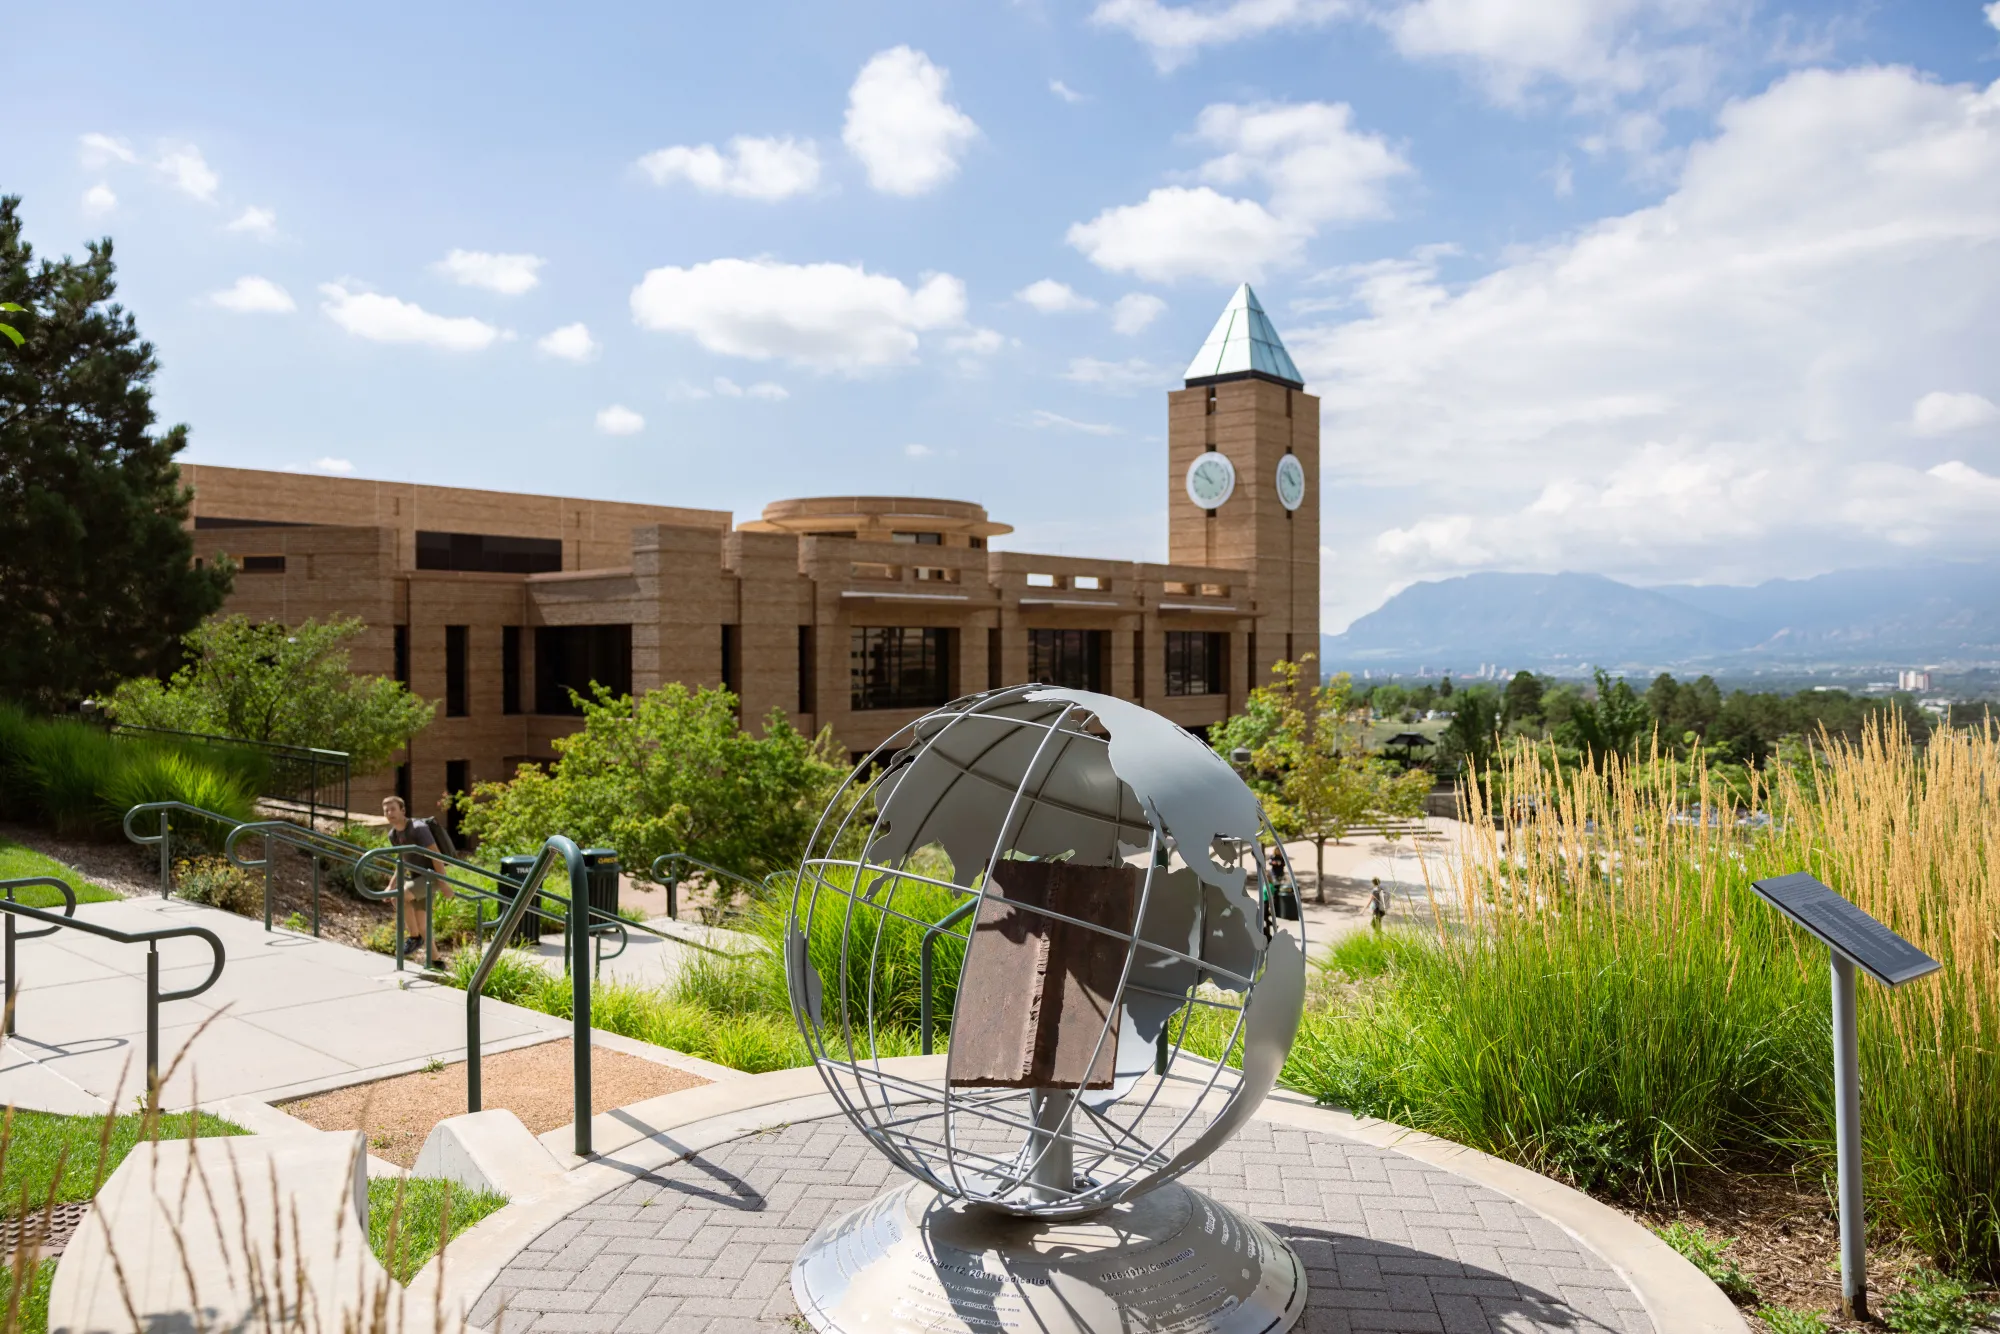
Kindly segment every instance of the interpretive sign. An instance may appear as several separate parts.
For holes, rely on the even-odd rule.
[[[1805,871],[1752,882],[1758,894],[1829,947],[1863,969],[1883,985],[1895,987],[1937,971],[1943,965]]]

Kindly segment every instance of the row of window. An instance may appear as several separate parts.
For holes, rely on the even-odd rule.
[[[852,627],[850,645],[850,704],[856,711],[934,707],[953,698],[952,631],[921,627]],[[534,713],[570,716],[578,713],[571,690],[589,698],[596,683],[618,696],[632,692],[631,625],[534,627]],[[1101,692],[1109,679],[1110,631],[1035,628],[1028,632],[1028,676],[1037,682]],[[1226,693],[1227,636],[1217,632],[1170,631],[1165,634],[1166,693],[1171,697]],[[447,625],[445,629],[445,715],[451,718],[469,715],[469,626]],[[523,713],[523,626],[502,627],[502,712]],[[816,696],[813,668],[816,656],[813,626],[799,627],[800,712],[813,712]],[[740,693],[740,651],[737,626],[724,626],[722,653],[724,683]],[[409,678],[408,626],[395,626],[395,675],[407,685]],[[998,680],[997,634],[989,646],[989,674]]]

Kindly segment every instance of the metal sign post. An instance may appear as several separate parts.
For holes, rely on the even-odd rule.
[[[1941,969],[1941,964],[1808,873],[1800,872],[1753,882],[1753,889],[1770,904],[1828,946],[1831,965],[1838,1205],[1842,1285],[1841,1312],[1851,1319],[1866,1319],[1867,1313],[1856,998],[1856,966],[1891,989]]]

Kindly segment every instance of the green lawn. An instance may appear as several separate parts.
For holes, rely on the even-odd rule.
[[[9,1327],[20,1334],[46,1334],[50,1291],[58,1260],[50,1258],[42,1260],[26,1273],[15,1322]],[[14,1273],[12,1264],[0,1265],[0,1320],[4,1320],[7,1311],[13,1301]]]
[[[79,904],[114,900],[117,895],[85,880],[73,870],[10,839],[0,836],[0,880],[51,875],[68,883],[74,891]],[[15,900],[32,907],[50,908],[59,906],[62,901],[60,893],[51,887],[38,886],[16,891]]]
[[[440,1235],[448,1221],[447,1239],[454,1238],[507,1203],[509,1197],[490,1191],[473,1191],[444,1179],[379,1177],[368,1182],[369,1245],[371,1250],[398,1283],[407,1284],[438,1249]]]
[[[54,1202],[61,1203],[89,1199],[97,1186],[145,1136],[145,1116],[135,1113],[112,1118],[108,1141],[104,1139],[104,1117],[75,1116],[20,1110],[14,1111],[4,1145],[4,1168],[0,1168],[0,1213],[13,1214],[21,1211],[24,1194],[29,1212],[38,1211],[50,1198],[50,1185],[55,1184]],[[156,1132],[161,1140],[187,1137],[188,1113],[161,1115]],[[204,1113],[196,1132],[201,1136],[234,1135],[249,1133],[234,1124]],[[102,1143],[104,1162],[101,1177],[98,1165]]]

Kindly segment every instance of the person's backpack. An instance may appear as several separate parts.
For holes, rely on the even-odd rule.
[[[446,824],[434,817],[426,817],[413,821],[429,829],[439,852],[455,859],[459,857],[458,850]]]

